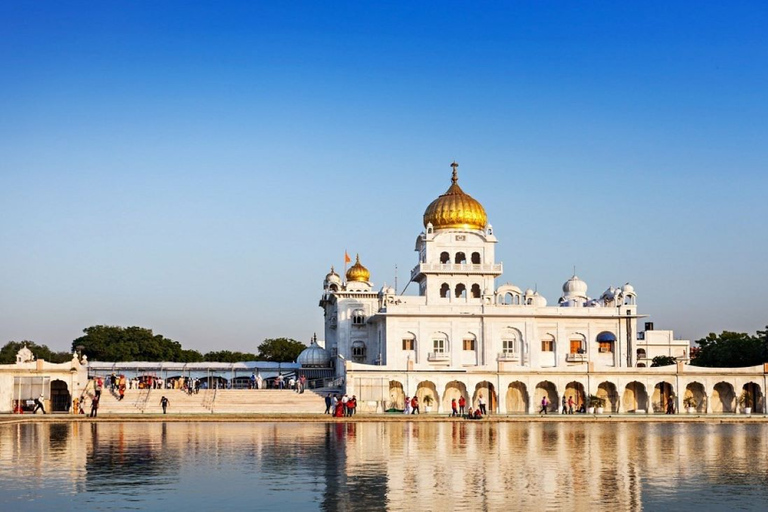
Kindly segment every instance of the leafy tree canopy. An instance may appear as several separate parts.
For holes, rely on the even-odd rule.
[[[676,363],[676,358],[669,356],[657,356],[652,359],[651,367],[658,367],[672,365]]]
[[[68,352],[55,352],[45,345],[39,345],[34,342],[25,340],[20,342],[10,341],[0,349],[0,364],[12,364],[16,362],[16,356],[19,350],[24,346],[28,347],[37,359],[42,359],[49,362],[56,363],[69,362],[72,358],[72,353]]]
[[[724,331],[720,334],[711,333],[706,337],[695,342],[700,346],[696,356],[691,362],[692,365],[710,367],[722,367],[726,368],[754,366],[768,362],[768,326],[765,331],[757,331],[757,335],[753,336],[746,333]]]
[[[232,362],[253,361],[261,359],[257,354],[225,350],[220,351],[213,351],[209,352],[204,355],[204,360],[211,362]]]
[[[83,347],[83,352],[90,360],[107,361],[122,361],[126,362],[137,361],[164,361],[181,362],[202,361],[202,356],[199,352],[192,350],[183,350],[179,342],[166,338],[161,335],[155,335],[151,329],[139,327],[125,327],[99,325],[84,329],[85,335],[72,341],[72,347],[75,351],[79,345]]]
[[[279,362],[292,362],[296,360],[298,356],[308,346],[298,341],[287,338],[276,338],[274,339],[266,339],[258,346],[259,354],[259,359],[268,361]]]

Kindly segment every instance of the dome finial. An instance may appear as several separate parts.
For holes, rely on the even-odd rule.
[[[458,174],[457,169],[460,165],[455,161],[453,161],[451,165],[452,169],[453,168],[451,181],[454,185],[458,182]]]

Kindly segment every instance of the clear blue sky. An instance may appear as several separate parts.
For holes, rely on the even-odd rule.
[[[307,342],[314,330],[322,336],[321,283],[330,265],[343,266],[344,249],[360,254],[377,288],[393,281],[397,264],[401,286],[417,259],[413,249],[425,207],[449,186],[451,160],[460,162],[460,185],[484,204],[500,241],[497,256],[505,265],[504,281],[537,288],[554,304],[574,266],[596,297],[608,286],[633,282],[642,314],[692,340],[723,329],[751,332],[766,325],[768,184],[768,5],[764,2],[354,2],[7,2],[0,4],[0,341],[29,339],[64,351],[87,325],[143,325],[197,350],[253,350],[266,337],[288,336]]]

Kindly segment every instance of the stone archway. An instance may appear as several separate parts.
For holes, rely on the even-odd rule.
[[[566,385],[564,396],[567,399],[572,396],[575,403],[574,410],[578,410],[583,404],[586,408],[586,395],[584,387],[580,382],[572,381]]]
[[[475,390],[470,404],[474,407],[478,407],[478,400],[481,396],[485,399],[486,409],[489,414],[497,411],[498,401],[494,385],[487,381],[482,381],[475,386]]]
[[[534,402],[536,406],[535,410],[539,412],[541,405],[541,401],[544,396],[546,396],[550,403],[548,409],[551,412],[557,412],[559,404],[559,398],[555,384],[549,381],[544,381],[537,384],[535,389]]]
[[[712,413],[732,413],[736,412],[736,395],[733,387],[729,382],[721,381],[714,386],[712,394],[711,407]]]
[[[509,384],[505,397],[507,414],[523,414],[528,412],[529,408],[529,398],[526,385],[519,381]]]
[[[645,385],[637,381],[634,381],[626,385],[622,401],[624,412],[633,412],[648,411],[648,396],[646,390]]]
[[[747,394],[751,397],[751,407],[753,413],[764,413],[764,397],[761,391],[761,387],[755,382],[747,382],[742,388],[742,395]],[[747,407],[746,401],[741,407]]]
[[[605,406],[608,412],[617,413],[619,409],[619,395],[616,386],[611,382],[605,381],[599,384],[596,394],[598,397],[604,400]]]
[[[398,381],[392,380],[389,383],[389,400],[386,409],[389,410],[395,409],[399,410],[403,410],[405,407],[405,395],[402,383]]]
[[[417,385],[416,395],[422,412],[427,412],[427,406],[434,412],[440,412],[439,403],[439,396],[435,384],[430,381],[422,381]]]
[[[652,403],[653,412],[658,413],[666,413],[670,398],[674,399],[674,390],[672,385],[669,382],[663,381],[655,385],[651,401]]]
[[[687,385],[683,398],[682,407],[685,407],[686,402],[692,399],[695,404],[694,409],[699,413],[705,413],[707,409],[707,397],[705,388],[700,382],[692,382]]]
[[[67,383],[62,380],[57,379],[50,382],[50,388],[51,412],[68,412],[71,406],[71,396],[69,392]]]
[[[441,410],[446,411],[451,411],[451,402],[454,398],[458,402],[460,397],[464,397],[467,401],[469,406],[469,395],[467,391],[466,385],[462,382],[454,380],[446,384],[441,404]]]

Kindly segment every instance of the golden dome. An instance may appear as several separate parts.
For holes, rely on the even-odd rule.
[[[431,223],[434,229],[470,229],[483,230],[487,223],[487,215],[482,205],[459,187],[457,170],[458,164],[455,162],[450,165],[453,167],[452,184],[446,192],[431,203],[425,211],[423,218],[424,227]]]
[[[347,281],[369,282],[370,277],[370,272],[361,264],[359,259],[359,255],[357,255],[355,264],[350,268],[346,271],[346,277]]]

